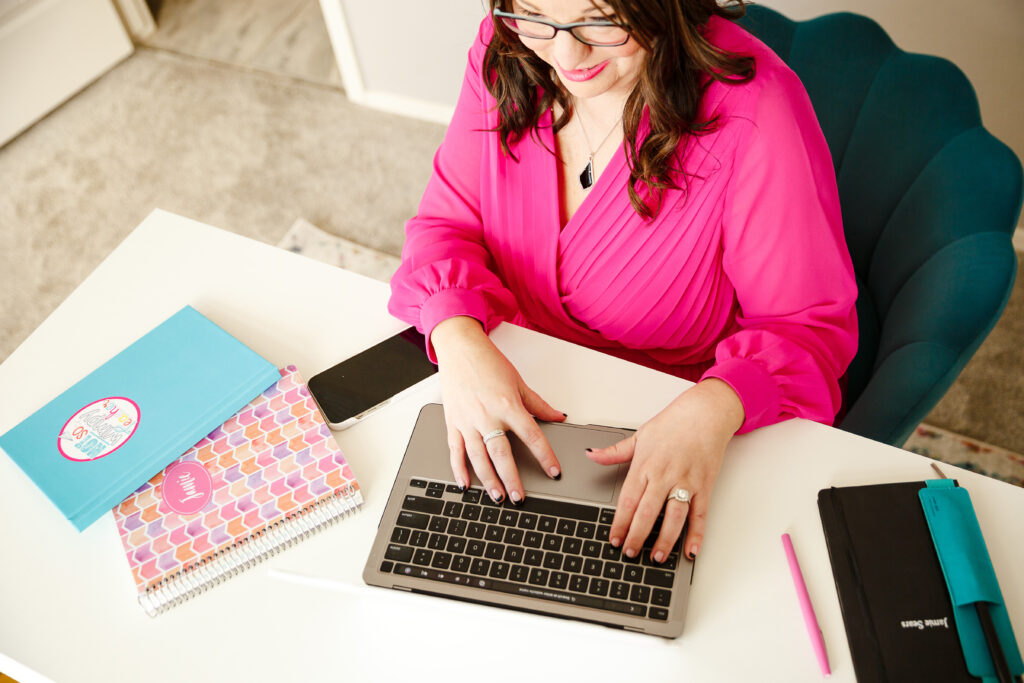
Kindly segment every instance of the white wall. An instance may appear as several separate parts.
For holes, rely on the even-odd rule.
[[[447,0],[443,3],[424,3],[420,0],[321,0],[347,89],[354,100],[403,113],[444,122],[456,99],[466,52],[485,9],[483,0]],[[837,11],[852,11],[869,16],[879,22],[902,49],[943,56],[960,66],[977,90],[985,126],[1024,159],[1024,0],[767,0],[763,3],[797,20]],[[339,15],[348,24],[346,32],[338,32]]]

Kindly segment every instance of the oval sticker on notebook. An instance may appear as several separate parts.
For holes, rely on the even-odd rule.
[[[164,475],[162,486],[162,496],[164,501],[171,510],[182,515],[190,515],[198,512],[205,508],[212,496],[213,486],[212,477],[201,463],[194,461],[185,461],[175,463],[168,467]]]
[[[130,399],[123,397],[108,397],[90,403],[75,413],[64,425],[58,438],[58,450],[67,459],[80,462],[96,460],[111,454],[126,443],[134,434],[139,424],[140,412],[138,405]]]

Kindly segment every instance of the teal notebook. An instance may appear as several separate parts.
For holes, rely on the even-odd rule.
[[[279,371],[271,364],[188,305],[0,437],[1,447],[79,530],[84,529],[279,379]]]

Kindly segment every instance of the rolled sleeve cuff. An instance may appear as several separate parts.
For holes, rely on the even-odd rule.
[[[728,384],[737,394],[743,406],[745,415],[744,423],[736,434],[742,434],[778,421],[780,410],[780,398],[778,386],[770,374],[757,362],[743,358],[731,358],[718,363],[705,372],[701,379],[717,378]]]
[[[472,317],[479,321],[486,332],[491,331],[487,328],[489,316],[489,308],[486,297],[483,293],[472,289],[452,288],[435,293],[422,304],[420,315],[420,323],[424,335],[427,339],[427,355],[432,362],[438,363],[430,337],[434,327],[441,322],[449,318],[461,315]]]

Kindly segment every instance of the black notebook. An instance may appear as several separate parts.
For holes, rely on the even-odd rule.
[[[981,681],[968,673],[954,621],[953,608],[918,493],[925,482],[904,483],[822,489],[819,493],[818,503],[858,683],[917,681]]]

